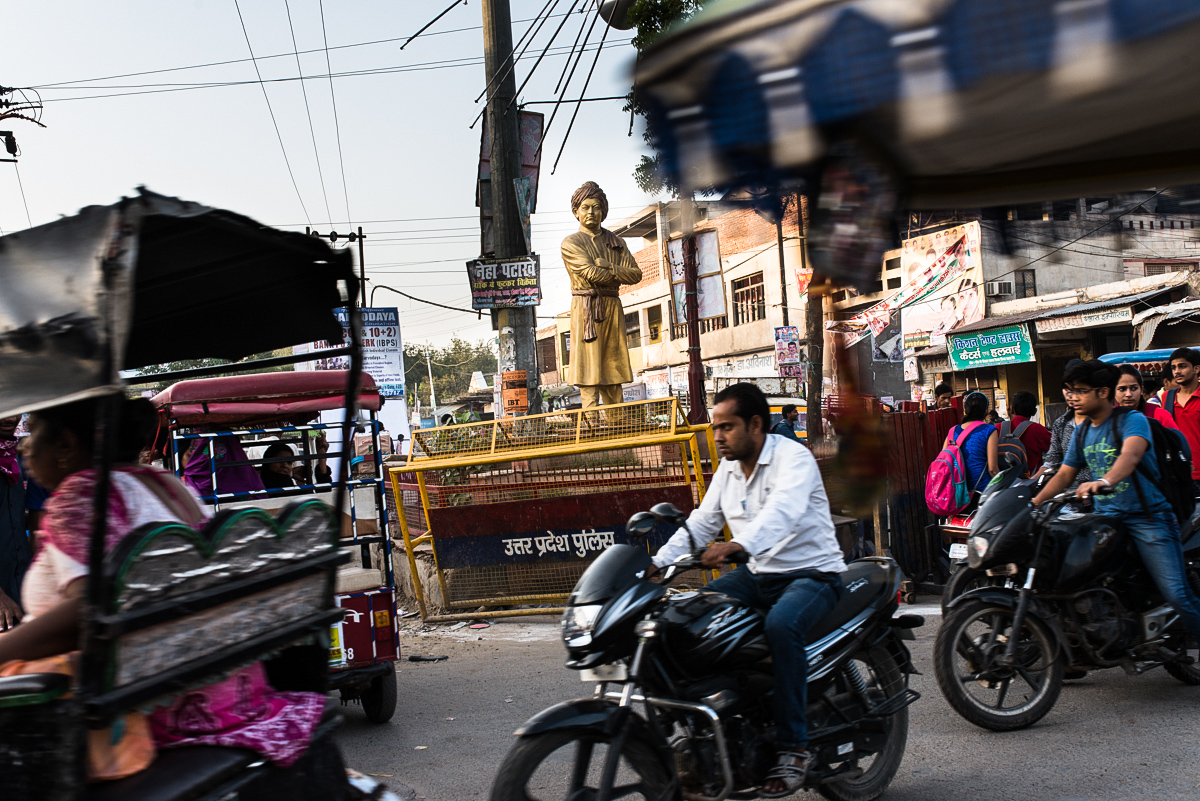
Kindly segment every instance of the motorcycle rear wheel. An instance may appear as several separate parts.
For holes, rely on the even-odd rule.
[[[886,719],[887,732],[886,743],[880,751],[874,754],[871,764],[865,768],[863,774],[856,778],[830,782],[817,788],[821,795],[833,801],[872,801],[884,794],[898,771],[905,752],[909,725],[908,707],[904,707]],[[868,690],[878,690],[889,696],[903,691],[905,687],[904,677],[893,656],[885,649],[880,648],[856,657],[856,661],[863,662],[870,672],[863,671]]]
[[[582,730],[549,731],[520,738],[503,761],[493,784],[489,801],[583,801],[594,797],[611,739],[597,732]],[[671,782],[668,771],[651,745],[631,736],[621,749],[621,763],[614,786],[613,798],[653,800],[665,797]],[[559,754],[564,748],[571,751]]]
[[[1009,731],[1028,727],[1044,717],[1054,706],[1061,690],[1064,667],[1063,655],[1053,631],[1033,613],[1026,616],[1017,650],[1016,667],[1004,668],[995,659],[1003,653],[1012,631],[1013,609],[980,600],[970,600],[955,608],[944,619],[935,642],[934,661],[936,679],[942,693],[952,707],[969,722],[991,731]],[[1010,691],[1015,690],[1022,696],[1016,705],[1006,706]],[[995,692],[995,703],[990,703],[986,695]]]

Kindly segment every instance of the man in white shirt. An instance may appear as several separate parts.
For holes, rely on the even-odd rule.
[[[806,698],[807,659],[805,649],[807,631],[832,610],[844,592],[840,575],[846,568],[836,537],[828,502],[815,458],[806,447],[785,437],[766,435],[771,415],[765,395],[753,384],[739,383],[718,392],[713,413],[713,431],[718,453],[723,457],[701,505],[687,519],[697,545],[708,544],[728,525],[734,538],[728,542],[718,542],[704,551],[703,564],[712,569],[726,562],[731,554],[746,550],[751,562],[708,584],[705,590],[724,593],[767,613],[766,628],[775,670],[779,760],[759,794],[765,798],[783,798],[800,788],[814,757],[807,751]],[[652,559],[660,569],[688,552],[688,535],[680,528]]]

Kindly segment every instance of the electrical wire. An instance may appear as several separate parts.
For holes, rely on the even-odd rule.
[[[310,132],[322,195],[328,218],[332,216],[329,205],[318,148],[315,136],[315,130],[311,116],[311,111],[303,78],[303,71],[299,55],[290,8],[289,0],[284,0],[286,14],[288,19],[289,29],[293,45],[298,74],[301,78],[300,82],[306,113],[307,120]]]
[[[508,105],[509,108],[515,103],[527,84],[532,78],[556,39],[568,20],[565,16],[553,33],[524,80],[514,94]],[[567,13],[568,15],[573,13],[580,0],[573,0],[572,4]]]
[[[351,226],[351,215],[348,197],[348,192],[342,145],[340,137],[340,129],[329,50],[323,6],[323,0],[319,0],[319,5],[325,58],[327,65],[327,69],[332,106],[339,160],[339,167],[342,181],[346,213],[347,227]]]
[[[559,95],[560,99],[564,96],[586,49],[596,23],[600,19],[598,11],[593,17],[584,39],[583,43],[575,57],[574,65],[570,69],[570,73],[562,87],[562,91]],[[552,112],[550,119],[543,130],[543,135],[534,156],[540,155],[541,151],[558,112],[561,103],[556,103]],[[566,74],[567,66],[572,62],[569,55],[567,61],[564,65],[564,74]],[[580,96],[584,96],[581,91]]]
[[[483,89],[473,102],[477,104],[497,81],[503,81],[512,70],[523,55],[529,44],[524,44],[526,49],[522,49],[520,55],[511,55],[506,61],[506,67],[503,71],[499,71],[491,77]],[[547,0],[542,9],[533,19],[530,25],[512,49],[512,54],[516,54],[526,39],[536,27],[539,32],[541,27],[550,16],[546,13],[553,2],[556,7],[558,0]],[[532,37],[528,42],[532,44]]]
[[[258,80],[261,89],[279,142],[288,173],[305,217],[310,218],[297,184],[286,151],[282,138],[257,62],[254,57],[253,51],[238,0],[234,0],[235,6],[244,35],[245,39]]]
[[[13,161],[13,165],[27,218],[28,227],[33,227],[22,182],[19,172],[19,168],[17,162]]]
[[[579,30],[573,43],[572,48],[568,55],[567,64],[570,64],[571,60],[574,56],[575,48],[580,44],[580,39],[587,24],[586,9],[580,9],[580,14],[583,15],[583,20],[581,21]],[[554,90],[554,94],[558,95],[561,87],[563,78],[566,73],[566,65],[564,65],[564,69],[562,74],[560,74],[559,79]]]
[[[603,32],[599,45],[596,50],[596,57],[586,79],[582,91],[579,93],[581,98],[585,96],[595,69],[597,65],[610,27],[606,25]],[[578,113],[581,107],[582,103],[577,103],[566,133],[563,140],[551,171],[551,175],[555,174],[559,162],[564,151]]]
[[[400,50],[404,50],[406,46],[431,27],[458,5],[461,3],[465,5],[467,0],[456,0],[432,20],[411,36],[401,45]]]
[[[79,79],[38,85],[34,87],[26,87],[25,91],[36,91],[36,89],[48,89],[100,81],[199,69],[245,63],[251,60],[243,58],[222,61],[112,75],[94,78]],[[330,50],[338,50],[392,43],[412,38],[411,36],[401,36],[333,46]],[[445,35],[480,30],[482,25],[472,26],[424,34],[425,38],[432,36]],[[292,53],[284,52],[270,55],[258,56],[258,60],[263,61],[278,58],[290,57]],[[538,17],[514,20],[512,24],[520,24],[526,22],[536,22]],[[321,52],[322,48],[316,48],[311,50],[301,51],[301,55]]]
[[[262,82],[281,83],[302,80],[297,77],[266,79],[248,80],[179,84],[153,84],[122,86],[92,87],[98,89],[128,88],[136,91],[54,98],[44,101],[48,103],[57,103],[176,92],[242,86]],[[338,73],[302,76],[307,80],[327,78],[360,77],[478,66],[484,63],[482,55],[415,64],[347,71]],[[607,49],[630,43],[631,39],[613,41],[607,45]],[[563,46],[550,56],[564,55],[567,49]]]
[[[475,315],[488,310],[466,309],[451,306],[420,298],[407,293],[390,286],[382,284],[377,284],[372,288],[372,292],[377,289],[386,289],[400,295],[413,301],[453,311]],[[535,315],[535,319],[556,319],[556,316],[547,316]]]

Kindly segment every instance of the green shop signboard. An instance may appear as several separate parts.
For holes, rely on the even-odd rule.
[[[969,334],[957,334],[951,333],[947,335],[948,353],[952,369],[956,371],[1035,361],[1027,325],[1013,325]]]

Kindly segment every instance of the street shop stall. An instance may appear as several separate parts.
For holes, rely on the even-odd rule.
[[[314,438],[330,430],[339,431],[342,423],[320,423],[320,412],[343,408],[347,371],[288,371],[189,380],[174,384],[151,399],[161,416],[160,432],[165,440],[167,458],[178,476],[199,490],[202,502],[211,505],[214,512],[235,508],[277,509],[316,492],[328,502],[335,487],[331,481],[319,481],[313,470],[309,480],[284,488],[247,487],[243,481],[230,488],[222,486],[226,476],[256,476],[257,468],[281,461],[313,467],[328,456],[317,449]],[[357,421],[355,441],[369,437],[375,469],[355,470],[356,476],[344,481],[346,498],[339,545],[360,557],[338,568],[334,603],[347,613],[330,628],[329,689],[338,691],[343,700],[360,701],[369,720],[380,724],[392,718],[397,700],[395,664],[399,657],[395,581],[389,544],[380,441],[381,422],[371,419]],[[364,373],[358,386],[357,408],[376,413],[382,407],[379,390],[371,376]],[[287,444],[295,456],[248,458],[246,449],[261,449],[277,443]]]
[[[422,617],[427,621],[446,621],[510,615],[544,614],[559,610],[587,564],[612,544],[633,542],[624,529],[630,515],[667,501],[688,512],[700,502],[706,485],[698,440],[712,430],[688,427],[675,397],[608,405],[597,411],[574,410],[414,431],[409,462],[390,471],[398,523]],[[433,585],[428,587],[417,558],[426,547],[433,560]],[[674,532],[663,527],[644,544],[653,552]]]
[[[340,716],[327,706],[297,762],[284,768],[249,748],[208,745],[166,749],[138,748],[137,773],[89,785],[89,744],[117,744],[134,731],[126,722],[159,703],[187,702],[206,715],[205,688],[238,672],[238,687],[265,701],[266,687],[245,687],[242,669],[261,662],[271,688],[322,697],[327,685],[327,631],[345,614],[332,599],[337,565],[343,561],[335,522],[343,510],[340,479],[333,508],[314,497],[299,498],[273,514],[259,509],[225,510],[196,529],[180,522],[150,522],[116,537],[114,455],[126,385],[143,368],[191,359],[223,359],[239,363],[157,374],[152,380],[174,381],[222,372],[257,371],[287,363],[291,357],[238,362],[248,356],[315,340],[341,341],[341,330],[332,311],[358,290],[350,257],[309,236],[270,229],[240,215],[141,190],[137,196],[0,238],[0,415],[11,416],[95,398],[95,478],[77,661],[66,655],[23,665],[43,671],[0,677],[0,756],[5,801],[175,801],[237,797],[247,801],[285,796],[296,801],[345,797],[351,789],[332,732]],[[353,420],[361,356],[356,337],[334,351],[350,358],[341,402]],[[201,337],[182,320],[239,321],[206,327]],[[292,739],[303,727],[278,721]],[[352,329],[359,330],[357,310],[351,311]]]

